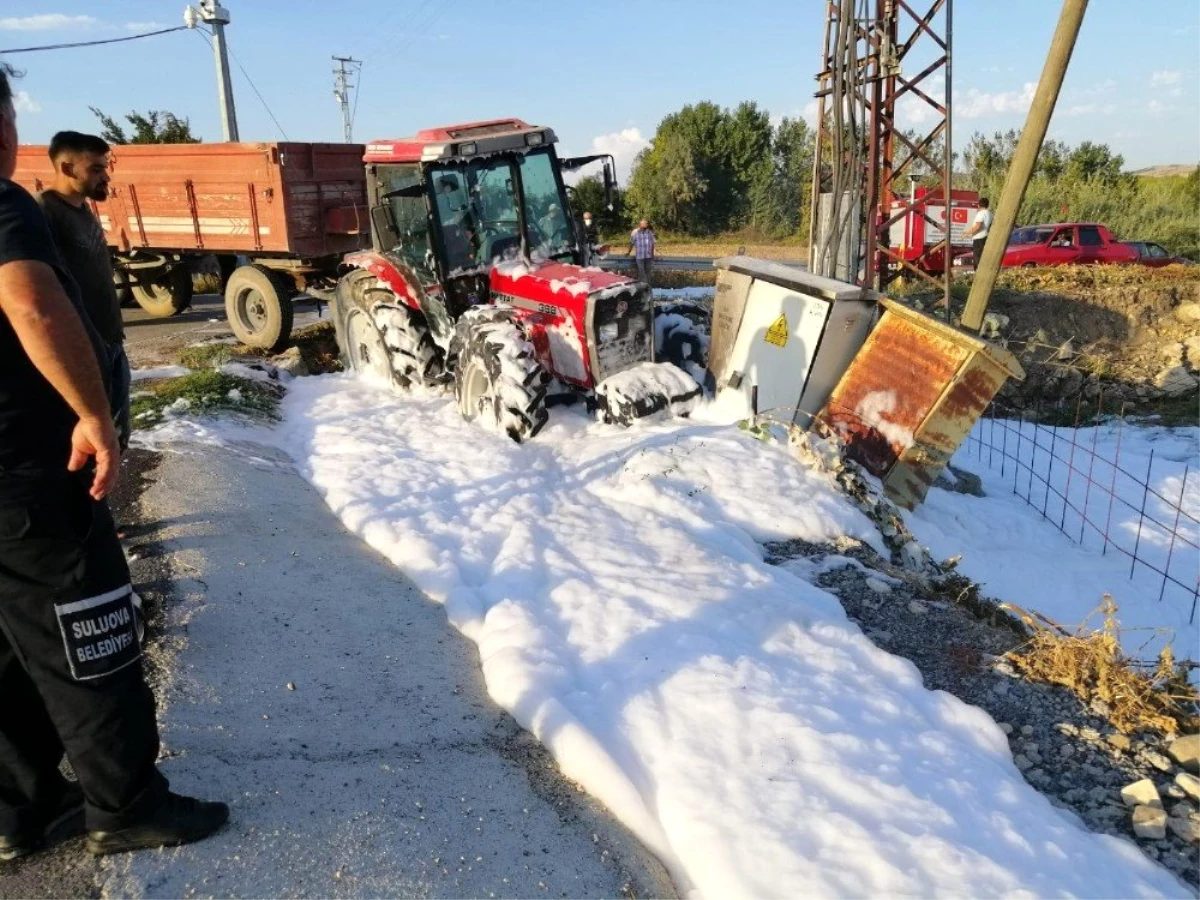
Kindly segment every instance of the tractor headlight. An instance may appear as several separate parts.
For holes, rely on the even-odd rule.
[[[526,144],[529,146],[541,146],[544,142],[544,132],[531,132],[526,135]]]

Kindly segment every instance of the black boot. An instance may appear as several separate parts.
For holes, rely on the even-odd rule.
[[[167,846],[174,846],[198,841],[214,833],[228,820],[229,808],[225,803],[203,801],[167,792],[162,805],[143,822],[115,831],[92,831],[88,832],[87,849],[94,856]]]
[[[14,860],[37,851],[49,843],[73,837],[83,832],[84,798],[78,784],[70,784],[65,789],[59,801],[48,808],[43,815],[35,817],[26,828],[12,834],[0,834],[0,861]]]

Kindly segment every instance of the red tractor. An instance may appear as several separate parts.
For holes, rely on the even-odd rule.
[[[547,421],[547,400],[584,398],[599,405],[609,421],[624,421],[669,407],[682,412],[701,394],[696,381],[675,366],[655,363],[654,318],[650,288],[645,284],[587,266],[589,249],[579,224],[571,215],[562,173],[603,160],[606,187],[613,184],[610,156],[558,159],[555,132],[513,118],[425,130],[410,138],[368,143],[365,156],[373,249],[347,255],[331,308],[346,366],[400,387],[453,383],[460,412],[521,441],[534,436]]]

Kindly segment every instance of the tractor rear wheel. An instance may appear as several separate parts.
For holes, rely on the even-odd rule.
[[[467,421],[478,420],[485,428],[503,432],[519,443],[534,437],[547,422],[546,395],[551,376],[536,359],[533,347],[515,321],[493,309],[485,309],[473,316],[470,311],[459,321],[450,355],[455,359],[455,393],[460,412]]]
[[[432,386],[445,383],[443,351],[437,346],[421,313],[404,305],[394,293],[370,272],[356,268],[341,278],[330,307],[344,366],[355,371],[364,371],[377,376],[381,374],[375,364],[382,354],[386,358],[390,373],[387,380],[404,389],[417,385]],[[360,321],[352,334],[351,322],[360,316],[369,321],[378,336],[382,351],[377,348],[369,330]]]
[[[186,264],[178,263],[156,272],[152,280],[140,281],[132,285],[132,295],[137,302],[151,317],[170,317],[178,314],[189,306],[192,298],[193,290],[191,274]]]

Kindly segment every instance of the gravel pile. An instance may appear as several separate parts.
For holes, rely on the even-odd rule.
[[[1100,700],[1086,706],[1066,689],[1024,681],[1001,656],[1021,643],[1021,637],[1003,616],[980,616],[980,611],[937,599],[915,579],[891,577],[898,571],[866,546],[850,542],[836,547],[794,541],[767,546],[768,560],[789,569],[838,596],[848,614],[880,648],[914,662],[929,689],[944,690],[988,712],[1008,735],[1015,763],[1029,781],[1057,806],[1076,814],[1083,826],[1097,832],[1126,837],[1193,887],[1200,887],[1200,862],[1197,857],[1200,823],[1195,738],[1174,742],[1151,734],[1122,735],[1108,723],[1106,706]]]

